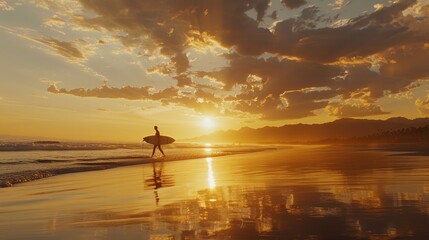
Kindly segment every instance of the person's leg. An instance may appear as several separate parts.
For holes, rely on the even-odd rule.
[[[165,155],[161,147],[161,145],[158,145],[159,150],[160,150],[163,155],[164,157]]]
[[[154,145],[152,155],[151,157],[153,157],[153,156],[155,152],[156,146],[158,145]]]

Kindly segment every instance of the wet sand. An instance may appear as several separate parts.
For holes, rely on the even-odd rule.
[[[0,230],[2,239],[371,239],[392,239],[397,238],[428,239],[429,235],[429,162],[425,156],[394,156],[388,151],[357,149],[351,147],[295,146],[290,148],[236,155],[204,158],[171,162],[161,162],[90,172],[68,174],[17,185],[13,187],[0,189]]]
[[[168,156],[163,156],[158,152],[154,158],[147,155],[142,155],[140,149],[132,151],[132,156],[128,151],[128,155],[118,154],[118,153],[127,151],[123,149],[115,149],[115,155],[109,155],[109,151],[102,153],[103,156],[93,157],[79,158],[79,155],[90,155],[95,153],[89,150],[77,152],[68,150],[66,155],[64,149],[59,156],[50,151],[36,154],[33,150],[26,154],[29,158],[35,158],[31,155],[41,155],[42,159],[22,161],[22,155],[20,161],[13,161],[8,160],[8,156],[13,159],[13,155],[18,152],[8,152],[8,155],[2,157],[7,159],[0,159],[0,188],[5,187],[10,187],[17,184],[54,176],[71,173],[93,171],[102,170],[119,167],[152,163],[158,161],[168,162],[207,157],[212,157],[254,152],[268,150],[269,148],[260,146],[256,147],[243,146],[234,148],[230,147],[196,148],[168,149]],[[54,155],[54,158],[48,155]],[[66,159],[72,157],[72,159]]]

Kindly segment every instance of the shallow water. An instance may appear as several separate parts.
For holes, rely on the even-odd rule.
[[[429,239],[429,162],[427,156],[398,156],[386,151],[316,146],[295,146],[290,148],[255,153],[172,162],[164,162],[92,172],[69,174],[0,189],[0,230],[2,239],[202,239],[410,239]]]
[[[0,187],[8,187],[18,183],[26,182],[67,173],[78,172],[101,170],[110,168],[148,163],[154,161],[150,156],[152,152],[152,145],[146,144],[140,146],[137,144],[122,145],[116,144],[98,144],[90,143],[86,144],[66,143],[39,145],[33,145],[30,143],[6,143],[0,146]],[[210,145],[210,147],[202,144],[192,144],[181,143],[163,146],[165,153],[168,155],[164,158],[158,149],[153,157],[156,159],[161,158],[165,161],[171,161],[235,154],[243,152],[251,152],[263,150],[263,146],[240,146]]]

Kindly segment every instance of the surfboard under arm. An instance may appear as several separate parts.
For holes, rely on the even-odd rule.
[[[174,142],[176,140],[171,137],[167,136],[163,136],[161,135],[159,140],[161,145],[170,144]],[[158,140],[156,136],[154,135],[150,136],[148,136],[143,138],[144,141],[148,143],[153,145],[158,144]]]

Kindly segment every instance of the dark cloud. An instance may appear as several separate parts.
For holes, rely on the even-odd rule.
[[[178,54],[176,54],[173,58],[172,56],[172,61],[175,65],[176,72],[179,74],[184,73],[189,67],[189,61],[186,55],[182,53]]]
[[[235,54],[227,56],[230,61],[230,67],[225,68],[217,72],[212,72],[210,76],[220,80],[226,83],[225,88],[231,89],[235,86],[241,86],[241,91],[239,95],[227,97],[227,100],[235,103],[236,109],[247,113],[260,114],[262,118],[271,120],[278,119],[289,119],[305,117],[314,115],[313,111],[324,108],[328,103],[328,99],[332,98],[340,94],[340,89],[331,89],[330,87],[335,83],[334,78],[343,73],[343,69],[339,67],[313,63],[304,63],[285,59],[271,58],[264,59],[262,58],[246,57]]]
[[[420,44],[418,45],[404,46],[396,48],[390,49],[383,54],[386,59],[387,63],[381,66],[380,71],[383,76],[395,77],[399,77],[412,80],[429,78],[429,46],[424,44]]]
[[[306,4],[306,1],[304,0],[281,0],[282,3],[286,6],[291,9],[298,8]]]
[[[357,65],[344,67],[345,72],[343,76],[338,76],[332,84],[332,88],[341,89],[341,94],[344,99],[353,98],[365,98],[366,101],[374,101],[384,96],[386,92],[393,93],[399,93],[412,83],[414,80],[406,79],[394,76],[385,76],[375,71],[371,70],[369,64],[361,64]]]
[[[212,72],[211,75],[224,83],[227,90],[237,84],[247,84],[247,77],[252,74],[261,77],[264,83],[264,88],[263,92],[268,95],[269,94],[279,95],[285,91],[296,90],[304,88],[329,86],[332,78],[342,73],[342,69],[335,66],[326,65],[315,63],[295,61],[286,59],[280,59],[276,57],[266,58],[258,58],[243,56],[237,54],[227,55],[230,66],[216,72]]]
[[[134,1],[117,0],[99,1],[81,0],[82,4],[87,8],[95,12],[97,16],[92,18],[82,17],[74,17],[78,24],[98,30],[103,28],[113,32],[121,32],[125,33],[122,37],[124,45],[141,46],[147,42],[154,42],[153,46],[160,49],[161,54],[178,59],[176,69],[179,74],[185,71],[189,66],[184,59],[184,52],[189,46],[189,38],[201,39],[202,32],[214,37],[223,47],[235,47],[240,54],[256,56],[266,52],[297,57],[307,60],[321,62],[334,62],[341,58],[365,57],[396,46],[428,41],[428,19],[402,15],[403,11],[416,4],[416,0],[402,0],[378,11],[351,19],[348,24],[337,28],[316,28],[317,21],[334,21],[318,15],[319,11],[317,7],[311,6],[304,9],[300,17],[283,20],[276,24],[273,32],[259,26],[259,22],[265,15],[270,1],[264,0],[220,0],[180,1],[176,0],[164,1]],[[283,1],[285,5],[294,6],[302,5],[304,1]],[[257,19],[253,19],[245,13],[253,8],[257,13]],[[307,27],[301,27],[305,23]],[[305,22],[309,20],[316,22]]]
[[[343,110],[338,112],[346,112],[348,116],[352,116],[351,112],[354,108],[359,116],[366,114],[372,115],[385,113],[374,103],[380,98],[388,94],[393,94],[407,91],[416,86],[412,84],[420,77],[415,74],[411,77],[387,75],[382,71],[378,72],[373,70],[371,65],[363,63],[351,65],[330,65],[275,58],[260,58],[248,57],[235,54],[228,56],[230,66],[216,72],[205,73],[225,83],[225,89],[232,89],[236,86],[240,86],[241,92],[237,95],[228,97],[227,101],[234,101],[237,105],[236,109],[244,112],[261,114],[264,119],[285,119],[298,118],[315,115],[313,111],[324,108],[331,102],[336,102],[332,99],[338,97],[344,100],[357,100],[366,103],[357,105],[339,105],[334,103],[330,108],[332,113],[334,109]],[[414,66],[419,69],[419,64]]]
[[[185,74],[181,74],[181,75],[176,76],[173,78],[177,80],[177,86],[181,87],[185,86],[189,86],[193,85],[192,82],[193,84],[191,77],[189,77],[189,76]]]
[[[296,31],[296,24],[300,22],[295,19],[284,20],[276,25],[274,34],[275,42],[270,52],[278,53],[302,58],[310,61],[325,62],[334,62],[342,58],[366,57],[383,51],[392,47],[418,43],[423,43],[429,40],[428,30],[429,24],[427,18],[421,19],[408,16],[403,16],[402,12],[416,3],[416,0],[404,0],[385,8],[370,14],[352,19],[346,25],[336,28],[321,28],[308,30]]]
[[[52,85],[47,89],[52,93],[72,94],[76,96],[89,97],[157,100],[165,104],[183,106],[206,112],[219,112],[227,105],[226,113],[257,114],[266,119],[290,119],[315,115],[316,110],[325,109],[333,116],[344,117],[386,114],[375,102],[388,93],[398,93],[409,90],[411,85],[419,79],[429,77],[429,71],[426,65],[429,54],[427,44],[429,40],[429,18],[404,15],[404,11],[415,5],[417,0],[401,0],[372,13],[366,13],[350,20],[338,27],[328,27],[340,17],[325,15],[315,6],[304,7],[298,17],[280,20],[272,29],[264,28],[260,23],[267,13],[270,0],[181,0],[147,1],[110,0],[102,1],[80,0],[85,8],[96,14],[92,16],[74,16],[74,22],[82,27],[110,31],[127,47],[167,56],[170,60],[147,70],[167,75],[177,80],[178,85],[155,93],[148,87],[130,87],[116,88],[105,86],[94,89],[59,89]],[[231,50],[225,56],[229,66],[217,70],[192,72],[191,65],[186,53],[194,41],[206,45],[206,37]],[[79,58],[79,49],[66,43],[46,39],[44,44],[51,46],[64,56]],[[221,85],[209,89],[194,80],[205,76],[216,80]],[[302,0],[282,0],[285,7],[298,8],[307,3]],[[374,56],[384,61],[377,62],[379,69],[369,63]],[[248,14],[250,10],[256,11],[256,20]],[[420,14],[426,14],[428,7],[423,7]],[[216,91],[221,92],[223,97],[216,96]],[[278,18],[274,11],[270,17]],[[267,57],[266,53],[270,53],[276,57]],[[186,87],[193,91],[184,91]],[[338,98],[345,102],[338,103]],[[80,58],[85,58],[81,52]]]
[[[257,13],[257,19],[258,21],[262,21],[263,16],[264,17],[269,6],[270,0],[258,0],[254,2],[254,8]]]
[[[296,119],[315,115],[313,111],[315,110],[324,108],[328,103],[327,99],[334,97],[335,93],[329,90],[325,91],[316,91],[306,92],[298,91],[286,92],[278,96],[270,94],[262,98],[247,99],[240,97],[237,98],[238,105],[235,109],[245,112],[256,114],[260,114],[262,119],[270,120],[289,119]]]
[[[269,4],[269,0],[220,0],[180,1],[176,0],[164,1],[135,1],[115,0],[99,1],[81,0],[83,6],[95,12],[98,16],[91,18],[81,16],[74,18],[78,24],[98,30],[103,28],[113,32],[122,32],[126,34],[121,37],[125,45],[131,45],[138,47],[149,41],[153,41],[155,47],[160,49],[161,54],[181,60],[182,64],[176,69],[180,75],[188,66],[184,60],[184,52],[189,46],[189,40],[191,36],[206,33],[214,38],[225,47],[235,47],[241,55],[257,55],[267,52],[298,57],[308,60],[322,62],[332,62],[341,58],[364,57],[392,47],[407,44],[429,41],[427,30],[429,21],[425,18],[418,18],[403,15],[403,11],[416,4],[416,0],[402,0],[380,10],[351,19],[345,26],[334,28],[327,27],[323,28],[299,30],[303,20],[317,20],[319,10],[313,6],[305,8],[299,18],[286,19],[278,23],[272,32],[265,28],[261,28],[258,23],[265,15]],[[283,1],[285,5],[295,6],[302,5],[304,1]],[[253,19],[245,13],[253,8],[257,13],[257,20]]]

